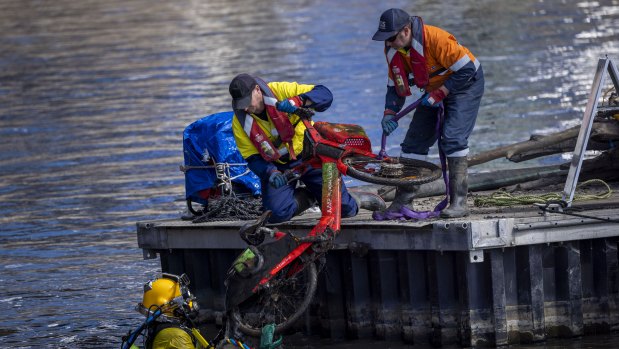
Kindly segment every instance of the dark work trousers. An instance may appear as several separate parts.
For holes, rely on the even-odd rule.
[[[265,210],[271,210],[272,214],[269,220],[270,223],[276,223],[290,220],[298,208],[293,196],[296,185],[296,181],[282,187],[275,189],[266,181],[262,181],[263,198],[262,201]],[[311,168],[299,178],[305,184],[307,189],[311,192],[320,205],[322,201],[322,169]],[[342,217],[354,217],[358,212],[358,207],[356,201],[351,197],[342,180],[341,191],[341,213]]]
[[[484,77],[481,65],[474,76],[459,90],[449,94],[443,101],[445,110],[443,130],[440,140],[442,149],[447,156],[466,156],[468,152],[468,139],[474,127],[484,89]],[[420,105],[416,109],[401,147],[403,153],[422,155],[427,155],[430,147],[434,145],[438,137],[435,131],[438,109],[434,107],[428,107]]]

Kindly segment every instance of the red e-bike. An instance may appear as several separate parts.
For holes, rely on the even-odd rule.
[[[323,122],[313,122],[308,118],[301,118],[306,127],[302,157],[304,163],[287,173],[294,177],[309,167],[322,168],[323,183],[321,208],[322,217],[306,236],[297,236],[263,226],[271,213],[266,211],[257,221],[243,227],[239,234],[250,245],[234,262],[228,273],[226,299],[226,306],[230,322],[244,333],[254,336],[260,336],[263,325],[275,323],[275,333],[288,329],[308,308],[316,290],[318,269],[325,264],[325,254],[333,247],[333,241],[340,231],[341,219],[341,191],[342,175],[347,175],[365,182],[409,188],[438,179],[441,175],[441,168],[429,162],[411,159],[382,156],[372,153],[370,140],[361,126],[348,124],[338,124]]]

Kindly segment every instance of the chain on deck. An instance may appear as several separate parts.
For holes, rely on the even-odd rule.
[[[261,199],[249,198],[243,199],[236,196],[224,196],[216,200],[209,200],[209,210],[202,215],[192,220],[193,223],[199,223],[217,221],[242,220],[255,220],[263,213]]]

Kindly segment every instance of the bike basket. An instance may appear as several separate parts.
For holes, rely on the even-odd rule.
[[[233,264],[234,268],[237,272],[241,273],[249,269],[251,270],[256,268],[258,260],[257,256],[252,250],[248,248],[235,260]]]
[[[298,244],[294,238],[287,233],[281,239],[264,243],[259,246],[250,246],[245,250],[236,258],[225,282],[226,286],[226,309],[231,309],[246,300],[254,294],[253,290],[267,272],[277,265],[284,257],[296,248]],[[253,267],[243,264],[242,260],[248,259],[252,260],[252,255],[256,256],[254,260],[257,264]],[[237,272],[237,264],[240,264],[239,269],[244,270],[241,272]]]
[[[343,144],[367,152],[371,152],[371,143],[369,138],[364,130],[361,126],[352,124],[345,124],[321,122],[315,122],[314,127],[322,137],[335,142],[339,144]]]

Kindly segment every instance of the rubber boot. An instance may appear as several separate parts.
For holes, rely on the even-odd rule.
[[[293,216],[298,216],[306,210],[312,207],[316,204],[316,200],[309,190],[303,187],[299,187],[301,188],[296,188],[293,195],[294,199],[297,204],[297,208]]]
[[[394,199],[390,205],[386,210],[386,212],[400,212],[400,210],[403,206],[407,206],[411,211],[413,208],[413,199],[415,198],[418,191],[418,186],[415,186],[414,189],[404,189],[397,186],[396,193]]]
[[[386,204],[384,200],[380,196],[376,194],[365,192],[355,192],[349,191],[349,193],[356,202],[359,209],[363,209],[371,211],[377,211],[386,209]]]
[[[468,161],[466,157],[448,157],[449,186],[450,194],[450,206],[441,212],[440,217],[445,218],[455,218],[467,216],[469,212],[467,205],[468,184],[467,177],[468,177],[467,173]]]

